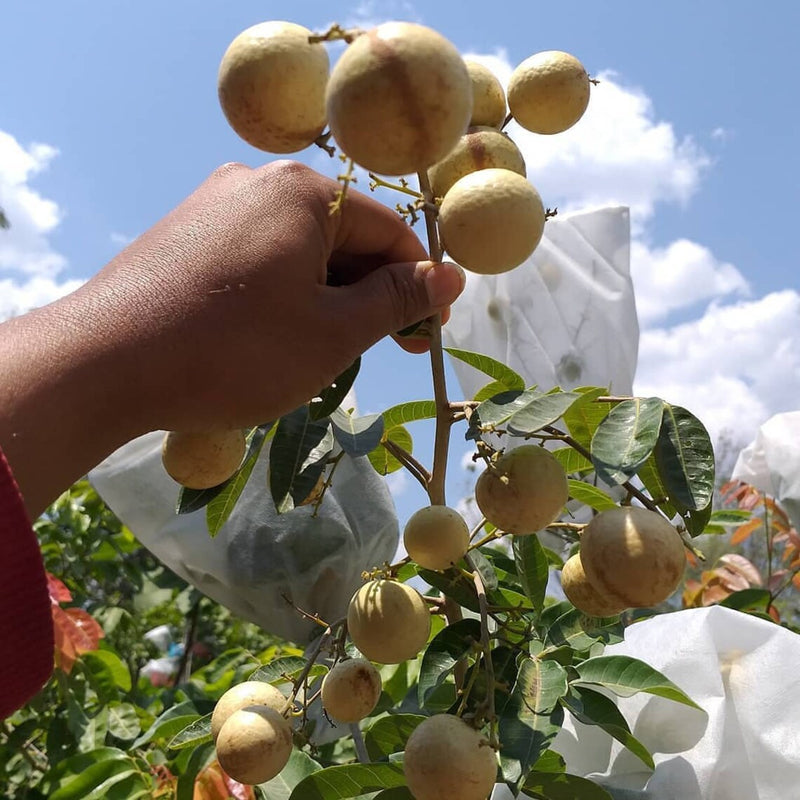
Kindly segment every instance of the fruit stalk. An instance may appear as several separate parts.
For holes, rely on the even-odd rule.
[[[447,393],[441,333],[441,314],[436,314],[431,321],[431,333],[430,354],[436,412],[433,466],[428,491],[431,503],[435,505],[446,505],[446,494],[445,487],[450,428],[452,421]],[[443,254],[434,213],[435,202],[426,170],[421,170],[418,174],[420,189],[426,202],[424,211],[430,258],[435,262],[441,262]]]

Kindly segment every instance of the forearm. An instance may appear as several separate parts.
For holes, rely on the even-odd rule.
[[[116,448],[142,431],[125,398],[132,399],[119,363],[114,364],[115,346],[102,314],[87,306],[80,295],[75,295],[0,325],[0,443],[22,492],[29,515],[33,520],[62,492]]]

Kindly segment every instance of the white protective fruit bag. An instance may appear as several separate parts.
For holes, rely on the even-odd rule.
[[[492,356],[518,372],[528,383],[546,391],[556,385],[565,390],[585,385],[608,386],[612,394],[631,394],[638,353],[639,330],[630,271],[630,235],[629,210],[620,206],[549,218],[541,244],[526,262],[510,272],[488,277],[467,272],[467,286],[453,307],[451,319],[443,330],[445,345]],[[470,398],[490,380],[461,361],[452,361],[465,397]]]
[[[800,410],[775,415],[760,427],[753,442],[741,451],[733,470],[732,479],[748,483],[778,500],[785,509],[796,529],[800,530]]]
[[[375,472],[365,456],[355,459],[345,455],[335,470],[333,485],[327,490],[316,518],[308,505],[278,516],[267,487],[268,443],[264,447],[246,487],[229,520],[215,538],[209,537],[204,510],[178,516],[175,511],[179,488],[163,469],[161,458],[162,432],[150,433],[125,445],[90,473],[90,480],[106,503],[148,549],[177,574],[242,618],[257,623],[266,631],[304,644],[320,627],[302,618],[286,601],[285,595],[297,606],[333,623],[344,615],[350,598],[362,582],[361,572],[393,558],[400,533],[393,502],[383,479]]]

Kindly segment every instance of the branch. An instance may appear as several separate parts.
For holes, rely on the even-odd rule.
[[[400,462],[421,484],[426,491],[431,477],[426,468],[401,446],[387,439],[381,442],[382,446]]]

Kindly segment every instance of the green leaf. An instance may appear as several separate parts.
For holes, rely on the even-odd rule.
[[[334,440],[328,419],[321,421],[310,420],[307,406],[303,406],[279,419],[270,451],[269,478],[270,490],[278,513],[288,512],[303,502],[313,491],[324,469],[328,457],[332,450]]]
[[[522,789],[522,793],[537,800],[614,800],[611,794],[599,785],[588,779],[566,773],[538,772],[531,772],[528,776]]]
[[[441,685],[452,672],[456,663],[466,656],[481,639],[480,621],[467,618],[458,621],[446,627],[433,638],[423,655],[418,683],[418,699],[420,706],[425,707],[430,696],[437,687]]]
[[[123,740],[133,740],[141,731],[141,722],[134,706],[130,703],[110,703],[108,707],[108,729],[111,734],[117,738]]]
[[[261,681],[269,683],[284,682],[291,680],[302,671],[306,664],[306,659],[299,656],[285,656],[273,660],[254,671],[248,680]]]
[[[566,767],[564,758],[558,753],[552,750],[548,750],[544,752],[533,766],[533,772],[560,773],[565,772]]]
[[[517,411],[508,421],[508,429],[511,434],[523,436],[531,434],[557,421],[571,406],[580,397],[573,392],[559,392],[555,393],[549,393],[533,399],[526,407]]]
[[[617,507],[617,503],[604,491],[598,487],[583,481],[568,479],[569,493],[570,497],[598,511],[601,511]]]
[[[423,569],[418,569],[418,574],[425,582],[438,589],[446,595],[454,600],[460,605],[474,612],[479,612],[480,608],[476,590],[472,580],[468,579],[460,570],[452,568],[442,571],[434,571]]]
[[[706,508],[711,503],[715,477],[713,448],[707,431],[701,422],[684,408],[667,404],[664,408],[663,424],[655,450],[656,461],[661,479],[670,500],[679,512],[693,510],[698,511]]]
[[[500,383],[507,389],[525,389],[525,381],[519,374],[503,363],[488,356],[454,348],[445,347],[444,350],[453,357],[477,369]]]
[[[587,684],[597,684],[605,687],[621,697],[628,697],[641,691],[659,696],[702,710],[702,709],[671,681],[658,671],[641,661],[624,655],[592,657],[577,666],[578,678],[577,683]]]
[[[476,402],[482,402],[512,388],[525,388],[523,387],[509,387],[501,381],[492,381],[484,386],[476,393],[472,399]]]
[[[382,415],[384,419],[385,429],[388,430],[396,426],[405,424],[409,422],[435,418],[436,414],[436,403],[432,400],[423,400],[405,402],[387,409]]]
[[[547,556],[537,536],[533,535],[513,537],[512,548],[518,576],[525,595],[530,599],[537,619],[543,610],[549,571],[549,565]]]
[[[339,444],[346,453],[353,457],[367,455],[379,445],[384,432],[384,421],[382,415],[378,414],[360,417],[356,417],[338,409],[331,414],[331,422],[333,426],[333,434]]]
[[[289,800],[298,784],[309,776],[321,770],[321,765],[304,752],[294,748],[286,765],[276,777],[265,783],[259,785],[269,800]]]
[[[50,789],[48,796],[51,800],[96,800],[102,797],[114,784],[140,772],[135,761],[121,750],[104,747],[74,756],[61,763],[44,778],[45,783]]]
[[[312,420],[321,420],[332,414],[341,404],[355,381],[361,367],[361,360],[360,355],[346,370],[337,377],[331,385],[320,392],[319,401],[313,400],[310,405],[309,414]]]
[[[295,787],[290,796],[290,800],[340,800],[357,797],[362,794],[405,785],[405,780],[402,765],[390,763],[379,763],[377,764],[352,764],[329,767],[315,772],[300,781]]]
[[[572,686],[569,694],[562,698],[561,702],[579,722],[588,725],[594,725],[599,727],[630,750],[635,755],[650,769],[655,769],[653,758],[647,749],[631,733],[628,724],[616,705],[611,699],[600,693],[586,687]]]
[[[566,669],[556,662],[527,658],[522,662],[515,685],[499,719],[499,738],[503,745],[501,752],[501,762],[505,781],[515,789],[526,776],[530,768],[547,749],[563,724],[564,713],[558,701],[568,690]]]
[[[497,574],[494,567],[487,557],[477,548],[470,551],[468,556],[474,567],[480,575],[487,594],[497,590],[499,586]]]
[[[136,749],[153,740],[169,740],[188,725],[200,717],[191,701],[184,701],[166,710],[154,721],[149,729],[133,742],[132,748]]]
[[[178,779],[177,791],[175,800],[194,800],[194,788],[197,775],[207,766],[215,752],[213,743],[209,742],[199,745],[193,749],[184,769]]]
[[[194,747],[205,743],[212,740],[211,725],[211,720],[212,714],[210,713],[197,719],[181,730],[171,739],[167,746],[168,749],[175,750],[182,749],[190,746]]]
[[[690,509],[682,514],[685,526],[690,535],[694,537],[704,533],[712,514],[712,506],[710,502],[704,509],[697,510]]]
[[[772,601],[772,595],[767,589],[750,588],[734,592],[718,603],[719,605],[745,612],[750,611],[758,611],[766,613]]]
[[[613,634],[615,629],[620,627],[618,617],[608,618],[593,618],[570,606],[570,610],[557,618],[550,626],[547,632],[546,640],[549,645],[556,647],[566,646],[576,651],[581,652],[587,651],[599,641],[608,643]]]
[[[223,489],[209,501],[206,510],[207,527],[211,536],[216,536],[230,516],[244,489],[251,475],[266,441],[274,434],[275,429],[271,423],[255,428],[250,435],[248,442],[248,449],[242,465],[237,473],[223,485]]]
[[[383,717],[374,722],[366,732],[364,737],[366,748],[370,758],[374,761],[386,760],[390,754],[403,751],[409,737],[419,724],[427,718],[423,715],[411,714],[390,714],[389,716]]]
[[[554,449],[550,452],[559,462],[567,474],[584,473],[593,471],[594,469],[592,462],[572,447],[568,446]]]
[[[503,392],[480,404],[473,412],[470,419],[470,424],[484,431],[490,431],[512,418],[516,412],[524,409],[535,399],[544,395],[534,389],[527,390],[510,390]]]
[[[667,494],[667,490],[661,479],[656,461],[655,453],[650,456],[638,471],[638,476],[650,496],[667,518],[672,519],[678,514],[677,510],[669,500]]]
[[[614,407],[596,429],[591,442],[592,461],[599,477],[608,484],[620,484],[631,478],[652,453],[658,439],[661,426],[664,403],[658,398],[635,398],[621,402]]]
[[[94,650],[82,654],[81,659],[90,683],[102,702],[107,703],[117,698],[120,691],[127,692],[131,690],[131,676],[127,665],[113,652],[109,650]]]
[[[400,786],[379,792],[372,800],[415,800],[407,786]]]
[[[713,524],[725,526],[737,526],[750,519],[752,515],[751,511],[735,509],[723,509],[714,511],[711,515],[710,522]]]
[[[591,440],[597,427],[613,408],[614,404],[607,402],[597,402],[598,398],[607,394],[609,389],[602,387],[584,387],[586,388],[572,390],[580,395],[580,399],[573,403],[564,414],[564,421],[572,438],[588,450],[591,444]]]
[[[403,468],[403,464],[383,445],[383,441],[391,441],[409,454],[413,452],[413,440],[408,430],[403,425],[397,425],[385,431],[380,444],[367,454],[369,460],[376,472],[384,476]]]

